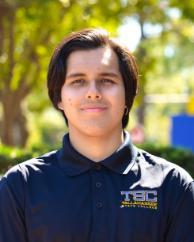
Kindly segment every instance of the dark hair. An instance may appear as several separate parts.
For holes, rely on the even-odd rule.
[[[122,121],[122,127],[125,128],[128,122],[129,116],[129,112],[131,108],[138,89],[138,75],[137,66],[135,60],[133,56],[128,49],[121,45],[115,40],[109,37],[107,32],[102,29],[98,29],[87,29],[80,31],[72,33],[63,40],[57,47],[54,52],[49,65],[47,80],[48,92],[50,98],[55,108],[59,110],[58,105],[57,105],[61,100],[61,89],[64,83],[65,78],[66,74],[68,56],[74,51],[79,50],[88,50],[108,46],[115,52],[118,58],[119,66],[120,71],[124,82],[125,92],[125,103],[128,109],[128,112],[124,114]],[[62,112],[67,124],[69,123],[64,113]]]

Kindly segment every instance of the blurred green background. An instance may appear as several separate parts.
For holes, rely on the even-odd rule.
[[[143,129],[144,136],[143,143],[162,147],[170,145],[170,116],[186,112],[194,113],[192,105],[188,105],[194,94],[194,57],[193,53],[194,41],[194,1],[166,0],[80,0],[0,0],[0,136],[0,163],[15,157],[20,153],[29,153],[25,158],[60,147],[62,136],[67,130],[63,118],[54,110],[47,96],[46,79],[48,64],[53,51],[56,46],[65,35],[73,31],[88,27],[102,27],[111,32],[112,36],[117,37],[133,52],[139,65],[140,77],[140,91],[131,113],[128,130],[132,130],[139,124]],[[194,164],[194,158],[190,152],[190,159]]]

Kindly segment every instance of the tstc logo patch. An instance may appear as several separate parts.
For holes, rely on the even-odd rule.
[[[132,190],[128,191],[121,191],[122,198],[123,198],[121,202],[121,208],[126,207],[139,207],[144,208],[155,209],[156,211],[158,204],[158,197],[157,190]]]

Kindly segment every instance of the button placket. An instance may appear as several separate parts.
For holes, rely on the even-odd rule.
[[[98,207],[96,208],[100,208],[99,209],[103,207],[103,203],[99,201],[100,202],[97,202],[96,206]]]
[[[104,181],[105,177],[104,176],[104,167],[99,164],[95,164],[94,168],[91,172],[92,182],[92,200],[93,204],[92,205],[92,216],[93,222],[92,235],[91,235],[94,240],[91,241],[100,241],[102,236],[103,235],[99,232],[102,230],[102,226],[105,226],[106,221],[106,217],[107,217],[105,209],[106,207],[106,196],[104,184],[105,184]],[[104,233],[103,236],[105,236]]]
[[[101,188],[102,184],[101,182],[96,182],[95,186],[96,184],[96,188]]]
[[[102,166],[99,164],[95,164],[92,174],[92,179],[93,195],[94,195],[93,199],[95,208],[100,209],[104,208],[103,207],[103,179]]]

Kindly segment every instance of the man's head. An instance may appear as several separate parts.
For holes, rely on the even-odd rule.
[[[91,50],[99,48],[103,48],[108,47],[112,49],[118,58],[119,70],[121,74],[123,80],[125,91],[125,104],[127,108],[128,112],[125,112],[122,119],[122,127],[125,128],[127,124],[129,116],[129,112],[132,106],[135,97],[137,93],[138,85],[138,73],[136,63],[133,56],[131,54],[128,49],[119,44],[113,39],[110,38],[105,30],[99,29],[88,29],[77,32],[71,34],[62,41],[55,50],[51,59],[48,72],[48,90],[49,96],[55,108],[59,110],[58,104],[61,100],[61,90],[63,85],[66,78],[68,59],[71,53],[81,50]],[[68,120],[64,113],[63,114],[68,124]]]

